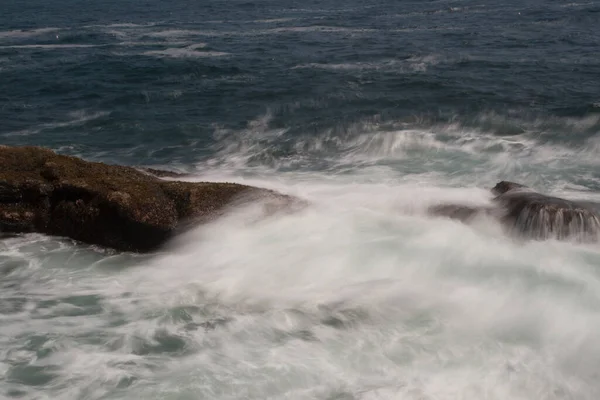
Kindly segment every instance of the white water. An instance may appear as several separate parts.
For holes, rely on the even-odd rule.
[[[421,399],[597,399],[600,394],[600,345],[596,339],[600,324],[600,252],[595,247],[556,242],[519,242],[506,236],[494,222],[481,220],[469,226],[454,221],[424,216],[426,206],[441,202],[486,205],[491,195],[476,183],[487,180],[489,188],[506,171],[526,177],[544,164],[554,174],[579,150],[545,146],[523,136],[502,137],[461,134],[449,142],[441,140],[453,130],[374,132],[354,136],[338,145],[338,154],[326,160],[325,173],[299,169],[289,173],[277,170],[287,162],[299,166],[326,152],[327,138],[300,144],[312,157],[281,160],[275,168],[248,168],[248,160],[268,150],[269,138],[281,139],[286,131],[268,131],[268,118],[252,123],[247,132],[237,132],[238,143],[229,143],[225,132],[215,159],[198,167],[203,172],[192,180],[235,181],[274,189],[310,200],[311,206],[300,212],[267,219],[258,218],[258,206],[249,206],[177,239],[159,254],[144,256],[119,254],[36,235],[4,239],[0,244],[3,303],[0,307],[0,395],[40,399]],[[394,168],[438,152],[429,172],[399,173]],[[460,156],[466,158],[455,165],[474,163],[478,175],[436,170],[436,165]],[[573,167],[592,168],[594,147]],[[568,195],[568,176],[552,183],[556,191]],[[481,155],[482,150],[498,146],[506,151]]]
[[[22,263],[4,275],[2,291],[12,305],[18,297],[25,303],[2,315],[2,386],[25,391],[27,398],[126,398],[313,399],[596,399],[600,392],[597,373],[600,367],[600,347],[596,339],[600,323],[600,276],[597,271],[600,255],[595,249],[558,242],[517,243],[503,235],[499,228],[487,221],[470,227],[449,220],[425,218],[420,212],[427,203],[443,200],[482,204],[488,201],[488,193],[478,189],[452,189],[353,182],[351,178],[326,180],[315,174],[312,178],[244,181],[302,196],[314,205],[299,213],[261,221],[252,206],[180,238],[162,253],[151,257],[107,254],[83,248],[78,250],[38,236],[4,240],[2,256]],[[17,384],[15,365],[22,363],[33,376],[44,369],[54,377],[42,386]],[[221,180],[226,177],[212,174],[198,179]]]

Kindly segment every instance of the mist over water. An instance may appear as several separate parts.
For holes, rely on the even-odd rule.
[[[3,313],[3,366],[12,392],[22,390],[33,397],[62,398],[198,398],[444,398],[594,398],[599,393],[595,374],[600,353],[596,341],[600,254],[596,248],[556,242],[515,243],[489,221],[471,226],[417,215],[425,202],[447,199],[486,203],[486,194],[477,190],[421,189],[408,186],[311,182],[291,183],[268,181],[262,183],[309,198],[315,205],[299,213],[266,220],[258,219],[253,207],[237,211],[214,224],[200,228],[176,240],[160,254],[149,256],[117,255],[36,236],[10,239],[3,242],[5,309]]]
[[[598,2],[549,2],[485,4],[469,1],[292,4],[285,1],[210,1],[206,4],[150,1],[142,8],[132,2],[109,0],[75,10],[69,0],[43,4],[36,0],[23,5],[7,5],[0,21],[0,145],[44,145],[59,152],[97,161],[162,168],[190,173],[186,180],[238,182],[273,189],[308,201],[308,208],[262,219],[258,204],[232,210],[225,217],[181,235],[155,254],[134,255],[40,235],[3,236],[0,243],[0,398],[51,399],[458,399],[597,399],[600,395],[600,343],[600,252],[597,244],[566,241],[526,241],[510,236],[493,220],[481,217],[469,224],[426,215],[427,207],[443,203],[488,206],[493,198],[489,190],[500,180],[518,181],[546,194],[599,202],[600,62],[597,38]]]

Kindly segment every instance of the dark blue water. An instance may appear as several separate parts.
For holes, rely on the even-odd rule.
[[[312,209],[279,219],[259,222],[252,210],[242,210],[178,240],[157,255],[118,254],[62,239],[31,234],[0,241],[0,398],[47,399],[474,399],[599,399],[600,257],[597,247],[554,242],[520,243],[506,237],[490,220],[469,226],[425,216],[424,208],[441,201],[489,205],[489,187],[506,178],[561,196],[600,200],[600,1],[539,1],[265,1],[0,0],[0,145],[43,145],[64,154],[120,164],[154,166],[191,172],[196,180],[228,180],[268,187],[311,200]]]
[[[424,128],[437,123],[453,122],[494,134],[517,134],[529,129],[533,121],[548,121],[549,126],[535,133],[547,134],[548,140],[579,142],[598,133],[598,123],[574,131],[560,123],[565,117],[583,118],[600,114],[599,3],[552,1],[486,3],[471,1],[300,3],[281,1],[178,1],[170,2],[96,1],[88,6],[72,1],[48,2],[4,2],[0,23],[0,133],[3,143],[44,145],[87,156],[108,151],[116,161],[127,163],[168,163],[178,159],[189,163],[211,156],[215,126],[236,131],[270,111],[270,127],[287,129],[286,141],[302,135],[317,136],[330,129],[343,136],[353,124],[365,121],[403,122]],[[494,121],[482,122],[481,117],[495,115]]]

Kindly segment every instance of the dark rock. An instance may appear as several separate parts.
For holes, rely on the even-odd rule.
[[[501,222],[514,233],[536,239],[576,239],[582,241],[597,241],[600,233],[600,217],[592,203],[574,201],[542,194],[525,187],[513,187],[499,195],[493,201],[500,206],[503,212],[500,218]]]
[[[457,219],[463,222],[468,222],[479,216],[488,215],[492,215],[495,210],[494,208],[480,207],[476,207],[454,204],[443,204],[430,207],[428,211],[430,215],[442,217],[447,217],[453,219]]]
[[[541,240],[546,239],[574,239],[585,242],[596,241],[600,238],[600,205],[592,202],[579,202],[541,194],[521,184],[505,181],[501,181],[490,191],[497,196],[492,199],[493,207],[474,207],[452,204],[442,204],[428,208],[428,214],[435,216],[440,216],[457,219],[463,222],[470,222],[475,216],[484,214],[497,219],[510,233],[529,238]]]
[[[40,173],[42,177],[49,181],[54,181],[58,180],[60,176],[60,172],[57,164],[53,162],[49,161],[50,162],[46,162],[42,168]]]
[[[157,177],[166,178],[180,178],[188,176],[188,174],[177,172],[159,169],[151,168],[141,168],[140,170],[147,173]]]
[[[267,213],[272,213],[301,204],[298,200],[269,190],[231,183],[198,183],[163,180],[133,168],[86,161],[74,157],[59,155],[50,150],[37,147],[14,147],[0,146],[0,232],[35,232],[68,237],[84,242],[122,250],[143,252],[155,250],[183,229],[195,224],[209,221],[223,214],[231,207],[251,201],[261,201]]]
[[[500,195],[505,193],[509,191],[522,190],[529,190],[529,188],[524,185],[513,182],[507,181],[502,181],[498,183],[497,183],[494,188],[491,189],[492,193],[496,195]]]

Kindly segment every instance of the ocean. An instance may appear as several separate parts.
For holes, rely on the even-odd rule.
[[[108,163],[159,168],[190,174],[185,180],[238,182],[276,190],[310,201],[308,209],[275,218],[259,219],[251,205],[181,236],[157,252],[143,255],[117,252],[60,238],[29,233],[0,240],[0,399],[293,399],[364,400],[599,399],[600,391],[600,246],[563,241],[526,241],[507,236],[495,222],[482,220],[470,225],[425,215],[426,207],[439,203],[490,204],[490,188],[503,179],[518,182],[545,193],[575,199],[600,200],[600,1],[539,0],[523,1],[438,0],[426,1],[160,0],[0,1],[0,145],[43,145],[60,153]]]

